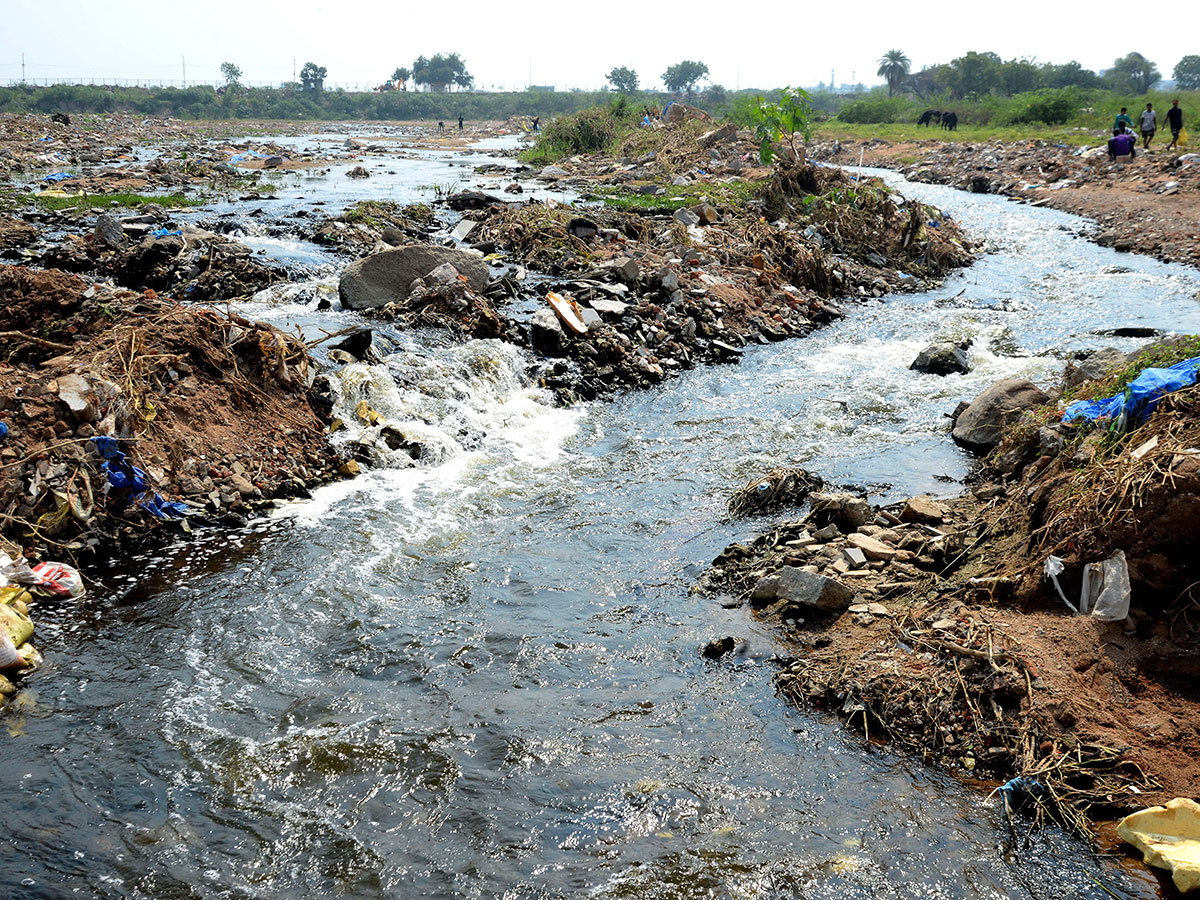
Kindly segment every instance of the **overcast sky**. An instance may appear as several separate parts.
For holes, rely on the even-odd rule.
[[[242,68],[245,82],[284,82],[309,59],[328,68],[327,83],[377,84],[421,54],[459,51],[480,88],[520,89],[532,84],[596,88],[614,65],[635,68],[644,87],[660,87],[662,71],[683,58],[707,63],[711,81],[732,88],[813,85],[836,72],[837,82],[877,84],[878,59],[887,49],[901,49],[910,57],[914,71],[974,50],[1052,62],[1076,60],[1092,70],[1107,67],[1115,58],[1135,50],[1152,59],[1166,78],[1183,55],[1200,52],[1200,13],[1194,0],[1156,8],[1144,24],[1137,23],[1136,8],[1097,3],[1014,0],[989,5],[954,2],[781,2],[688,4],[622,0],[582,3],[413,2],[333,2],[329,0],[165,2],[161,0],[0,0],[0,83],[20,79],[23,52],[27,79],[182,79],[184,61],[188,80],[220,80],[219,65],[228,59]],[[1115,19],[1102,11],[1134,13]]]

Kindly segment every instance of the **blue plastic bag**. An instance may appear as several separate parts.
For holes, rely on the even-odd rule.
[[[1083,419],[1094,421],[1105,419],[1115,420],[1124,428],[1136,425],[1148,418],[1164,395],[1192,385],[1197,381],[1197,371],[1200,367],[1200,356],[1180,362],[1168,368],[1146,368],[1120,393],[1107,398],[1093,401],[1078,401],[1070,405],[1063,414],[1063,421],[1068,423]]]
[[[0,420],[0,440],[6,437],[9,431],[7,424]]]
[[[58,182],[76,177],[72,174],[63,172],[58,172],[56,173],[52,173],[44,176],[43,180],[47,182]]]
[[[91,439],[92,444],[104,461],[102,467],[111,488],[130,491],[127,501],[139,505],[160,520],[181,518],[189,513],[188,505],[175,501],[166,501],[158,494],[151,490],[147,473],[129,462],[124,452],[120,450],[117,440],[110,436],[98,436]]]

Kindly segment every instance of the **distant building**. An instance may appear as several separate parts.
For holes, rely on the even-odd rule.
[[[531,85],[529,90],[533,91],[548,92],[555,92],[555,85]]]

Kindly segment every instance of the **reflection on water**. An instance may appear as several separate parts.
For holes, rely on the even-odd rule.
[[[1105,898],[1104,883],[1127,896],[1154,896],[1154,886],[1097,863],[1082,845],[1051,831],[1014,852],[1001,813],[977,794],[886,750],[864,748],[835,722],[787,709],[771,692],[773,638],[746,615],[689,593],[695,575],[723,546],[762,525],[721,520],[728,490],[773,465],[802,463],[829,479],[876,485],[876,499],[953,490],[969,461],[947,441],[944,413],[1000,375],[1052,378],[1066,350],[1122,341],[1095,337],[1097,328],[1134,324],[1197,330],[1197,273],[1092,247],[1064,230],[1071,217],[926,186],[911,189],[988,235],[993,253],[934,292],[849,306],[849,318],[806,339],[753,349],[739,366],[701,370],[614,402],[561,411],[523,379],[524,357],[509,346],[404,335],[386,363],[342,373],[343,404],[365,399],[394,426],[437,450],[411,466],[407,456],[248,530],[174,547],[110,576],[106,590],[39,619],[47,662],[20,709],[4,717],[11,806],[2,862],[14,897],[257,898],[261,897],[940,898]],[[936,379],[906,369],[920,347],[941,335],[972,336],[972,374]],[[697,647],[724,633],[746,637],[747,651],[729,662],[704,662]],[[300,294],[254,305],[255,316],[316,317]],[[353,427],[343,440],[370,438],[381,426]]]

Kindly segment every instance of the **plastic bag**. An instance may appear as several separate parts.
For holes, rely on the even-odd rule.
[[[80,573],[72,567],[62,563],[42,563],[32,568],[32,572],[37,579],[32,587],[34,591],[49,596],[65,598],[81,596],[85,590]]]
[[[1188,134],[1186,128],[1181,128],[1178,139],[1177,146],[1183,147],[1188,145]]]
[[[1118,550],[1109,558],[1100,562],[1088,564],[1084,568],[1079,612],[1104,621],[1118,621],[1127,618],[1130,605],[1130,585],[1126,559],[1123,551]]]

